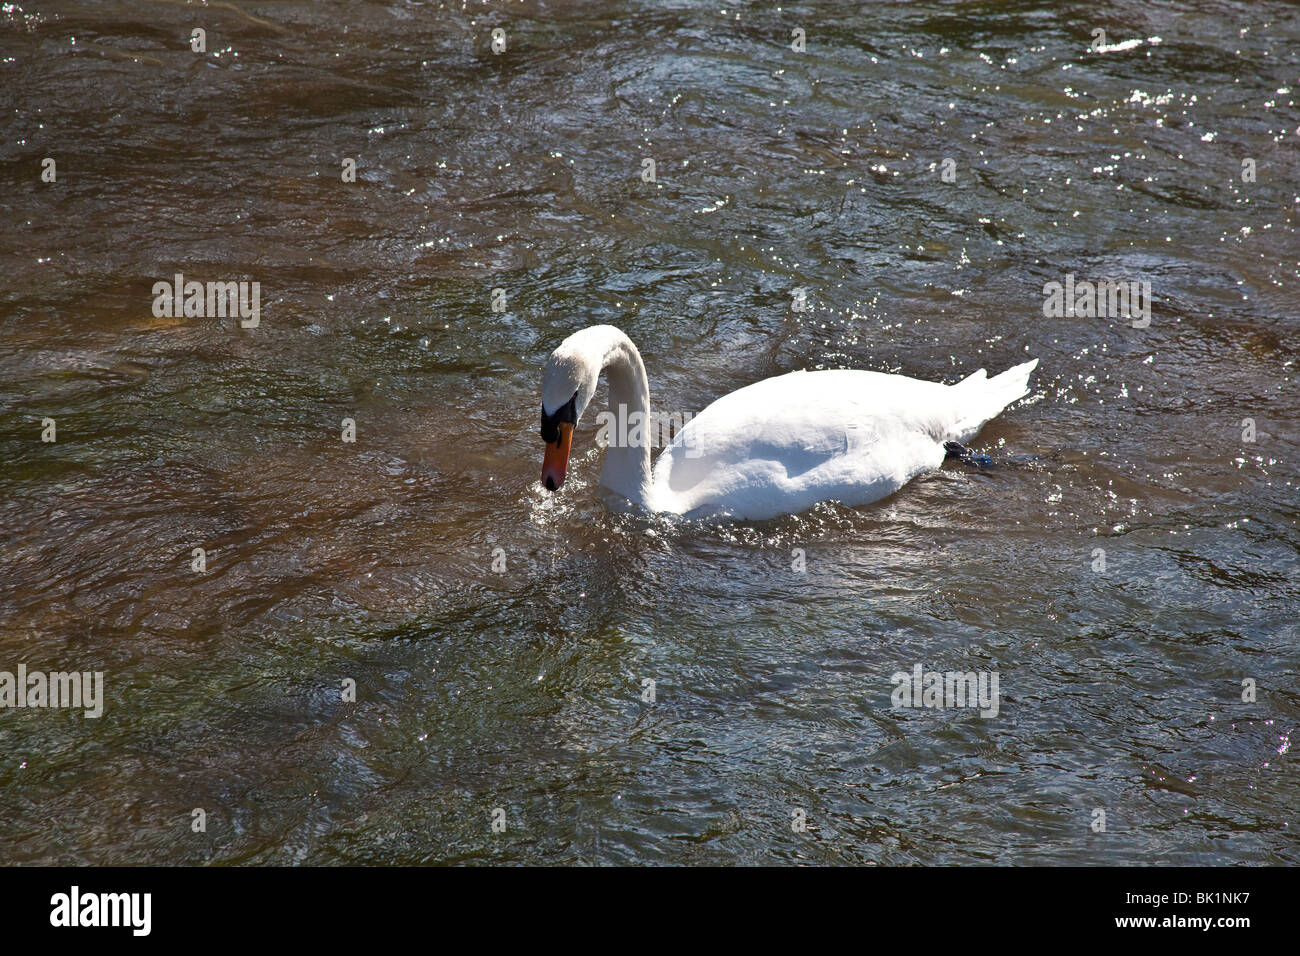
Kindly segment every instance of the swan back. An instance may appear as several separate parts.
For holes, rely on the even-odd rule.
[[[876,372],[847,370],[790,373],[749,385],[714,402],[686,425],[655,463],[650,498],[652,508],[693,517],[716,514],[757,520],[796,512],[833,498],[849,505],[865,504],[891,494],[917,474],[939,467],[945,456],[943,442],[968,440],[988,420],[1025,392],[1033,361],[989,380],[982,371],[953,386]]]

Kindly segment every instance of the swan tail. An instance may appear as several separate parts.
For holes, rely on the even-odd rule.
[[[951,387],[954,391],[960,417],[949,431],[949,439],[963,442],[974,436],[982,426],[1012,403],[1029,393],[1029,377],[1038,364],[1039,359],[1032,359],[990,378],[983,368]]]

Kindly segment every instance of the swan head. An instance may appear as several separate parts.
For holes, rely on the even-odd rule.
[[[574,347],[571,337],[552,353],[548,360],[543,377],[540,433],[546,444],[541,483],[549,490],[557,490],[565,480],[574,427],[595,394],[601,369],[584,350]]]

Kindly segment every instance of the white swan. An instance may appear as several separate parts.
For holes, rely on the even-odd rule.
[[[857,370],[798,371],[760,381],[718,399],[684,425],[651,468],[651,428],[629,430],[631,441],[618,441],[617,429],[608,445],[600,484],[638,508],[693,517],[716,515],[758,520],[801,511],[820,501],[835,499],[852,506],[870,503],[891,494],[916,475],[937,468],[945,458],[944,442],[966,442],[1009,404],[1026,394],[1037,358],[988,379],[983,368],[952,386],[897,375]],[[639,351],[623,332],[609,324],[583,329],[566,338],[550,357],[543,376],[541,434],[547,443],[541,482],[553,491],[564,482],[574,427],[594,395],[601,372],[606,372],[611,407],[626,409],[626,422],[649,421],[649,384]]]

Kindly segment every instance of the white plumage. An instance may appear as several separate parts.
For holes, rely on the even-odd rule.
[[[1026,394],[1036,358],[988,379],[983,368],[953,386],[896,375],[859,370],[798,371],[760,381],[718,399],[689,421],[651,468],[649,443],[609,446],[600,483],[638,508],[693,517],[716,515],[758,520],[798,512],[832,498],[850,506],[870,503],[893,493],[914,476],[937,468],[945,458],[945,441],[966,442],[1009,404]],[[649,390],[641,358],[632,342],[614,326],[595,326],[570,335],[550,357],[543,382],[543,413],[553,413],[575,395],[578,418],[589,402],[602,369],[608,377],[611,405],[649,415]]]

